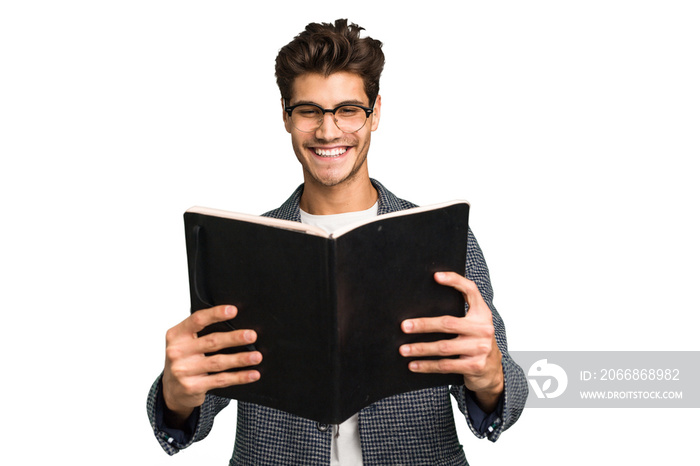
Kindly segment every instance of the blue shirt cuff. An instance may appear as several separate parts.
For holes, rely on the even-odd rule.
[[[162,392],[162,381],[160,381],[156,396],[155,413],[156,428],[169,436],[168,443],[174,443],[177,445],[186,445],[192,441],[199,420],[200,408],[196,408],[187,420],[182,429],[179,429],[168,426],[165,421],[165,414],[167,409]]]
[[[474,393],[467,389],[465,391],[465,398],[467,411],[473,427],[479,434],[486,435],[502,422],[504,403],[504,395],[501,396],[495,409],[492,413],[486,414],[479,406],[474,399]]]

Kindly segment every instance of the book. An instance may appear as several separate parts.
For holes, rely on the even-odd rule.
[[[254,329],[259,337],[254,345],[227,349],[222,352],[257,350],[263,354],[262,363],[255,367],[262,375],[257,382],[213,390],[216,395],[267,406],[326,424],[338,424],[372,403],[392,395],[436,386],[463,383],[461,375],[412,373],[408,368],[410,359],[399,355],[399,346],[408,343],[453,338],[444,334],[404,334],[399,325],[404,319],[446,315],[463,316],[466,310],[463,296],[455,289],[437,284],[433,275],[439,271],[452,271],[463,274],[465,269],[469,206],[465,200],[414,208],[375,217],[329,234],[317,227],[289,221],[193,206],[184,214],[192,312],[222,304],[236,305],[238,313],[234,319],[207,327],[200,335],[237,329]]]

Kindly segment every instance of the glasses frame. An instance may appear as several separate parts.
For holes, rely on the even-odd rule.
[[[292,113],[295,108],[303,106],[313,106],[322,111],[322,116],[319,120],[319,124],[314,130],[308,131],[304,131],[294,126],[298,131],[306,133],[312,133],[322,126],[324,117],[326,113],[333,113],[333,120],[337,128],[345,133],[351,134],[360,131],[365,125],[371,114],[373,114],[376,98],[372,103],[370,107],[366,107],[358,104],[342,104],[332,109],[325,109],[320,105],[313,103],[302,103],[288,107],[286,99],[284,99],[285,108],[284,108],[289,117],[292,118]],[[338,126],[338,121],[336,117],[336,113],[340,108],[348,106],[356,107],[365,111],[366,115],[365,121],[361,127],[356,130],[349,132],[345,131]]]

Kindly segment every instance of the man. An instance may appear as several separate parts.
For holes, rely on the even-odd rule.
[[[422,390],[386,398],[367,407],[340,426],[326,426],[273,409],[242,402],[238,402],[238,426],[231,464],[265,464],[466,465],[466,458],[458,441],[449,398],[451,391],[474,434],[493,441],[519,418],[528,392],[523,372],[508,356],[504,325],[492,304],[492,291],[486,265],[478,245],[470,230],[465,277],[454,273],[436,273],[437,283],[454,288],[463,294],[469,310],[465,317],[418,318],[402,322],[402,330],[407,333],[439,332],[457,335],[453,340],[405,345],[398,349],[403,356],[417,358],[408,365],[411,371],[463,374],[464,385]],[[378,82],[385,61],[380,42],[360,35],[362,28],[339,19],[333,24],[311,24],[279,53],[276,62],[276,75],[281,94],[285,129],[291,134],[293,149],[303,169],[304,182],[281,207],[265,215],[319,225],[330,231],[355,220],[415,206],[398,198],[368,175],[367,158],[372,132],[378,128],[382,105]],[[149,393],[148,412],[154,431],[163,448],[171,455],[208,435],[215,415],[228,404],[228,400],[206,394],[210,389],[254,382],[261,376],[255,367],[263,358],[257,350],[229,355],[205,356],[216,350],[255,343],[256,332],[244,329],[197,338],[197,332],[212,323],[236,318],[237,308],[225,305],[198,311],[166,333],[166,368]],[[422,360],[430,355],[443,358]],[[241,368],[235,372],[220,371]]]

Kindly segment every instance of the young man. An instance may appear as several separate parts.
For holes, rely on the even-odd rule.
[[[456,335],[455,339],[401,346],[400,354],[419,359],[409,364],[411,371],[457,373],[463,375],[464,385],[422,390],[390,397],[368,406],[340,426],[326,426],[266,407],[239,401],[237,434],[231,464],[265,464],[284,465],[319,464],[411,465],[422,464],[463,465],[468,464],[457,438],[450,401],[451,391],[474,434],[494,440],[520,416],[528,392],[523,372],[508,356],[504,325],[492,304],[492,292],[487,268],[477,242],[469,230],[465,277],[454,273],[435,273],[437,283],[460,290],[469,309],[465,317],[422,318],[403,321],[402,330],[407,333],[441,332]],[[367,162],[371,133],[377,129],[381,114],[379,79],[385,61],[380,41],[360,37],[361,28],[340,19],[333,24],[311,24],[279,53],[276,63],[276,75],[281,94],[285,129],[291,134],[293,149],[303,169],[304,182],[281,207],[265,215],[319,225],[330,231],[358,219],[413,207],[411,203],[398,198],[369,176]],[[166,333],[166,368],[149,393],[148,412],[154,431],[163,448],[171,455],[208,435],[216,414],[230,401],[206,393],[209,389],[253,382],[261,376],[254,368],[262,359],[260,352],[244,352],[233,355],[205,356],[218,349],[249,344],[257,339],[255,331],[245,329],[198,338],[196,333],[214,322],[235,318],[237,309],[232,306],[220,306],[196,312]],[[420,360],[424,356],[439,356],[445,359]],[[246,368],[236,372],[219,372],[235,368]]]

